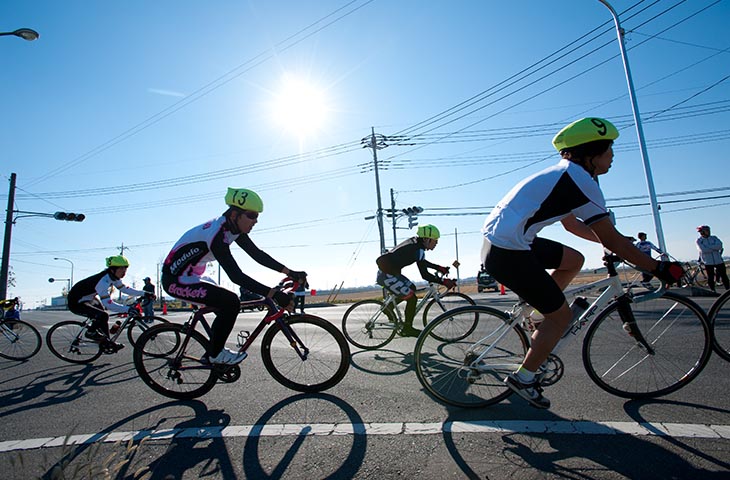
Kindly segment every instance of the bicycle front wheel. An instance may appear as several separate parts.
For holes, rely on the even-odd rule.
[[[163,318],[155,316],[149,317],[138,317],[128,326],[127,331],[128,340],[132,346],[135,346],[139,337],[143,333],[154,326],[169,323],[169,321]]]
[[[54,355],[63,360],[68,362],[82,364],[89,363],[97,359],[103,353],[98,342],[88,339],[84,335],[87,330],[86,322],[74,321],[63,321],[56,324],[47,331],[46,338],[46,342],[50,350]]]
[[[468,295],[458,292],[450,292],[440,295],[439,299],[434,298],[427,304],[424,310],[423,319],[424,327],[444,312],[452,310],[456,308],[475,305],[475,302]],[[477,317],[475,314],[474,321],[471,326],[464,319],[460,324],[460,328],[464,328],[463,332],[456,328],[446,329],[442,326],[439,330],[439,332],[446,333],[453,336],[448,338],[436,337],[439,340],[455,340],[466,337],[476,326]],[[435,330],[431,335],[439,335]]]
[[[374,300],[364,300],[354,304],[345,312],[342,322],[342,330],[347,340],[355,346],[362,349],[378,349],[389,343],[396,334],[396,325],[393,313],[384,310],[384,305],[382,301]]]
[[[713,347],[716,353],[726,360],[730,362],[730,290],[722,294],[713,304],[709,313],[709,319],[712,327],[713,335]]]
[[[277,382],[293,390],[309,393],[327,390],[341,381],[349,369],[350,351],[347,342],[341,332],[333,325],[324,319],[306,314],[289,316],[283,319],[286,325],[283,329],[278,321],[268,329],[261,342],[261,351],[263,362],[267,370]],[[290,330],[294,335],[293,339],[288,338],[286,330]]]
[[[30,324],[21,320],[13,319],[8,319],[0,322],[0,356],[12,360],[25,360],[35,355],[41,349],[41,336],[37,329]]]
[[[427,392],[440,401],[454,406],[472,408],[485,406],[497,403],[508,397],[512,392],[502,383],[506,375],[517,370],[529,347],[529,339],[520,326],[509,326],[509,316],[505,313],[487,306],[469,306],[447,311],[429,323],[417,340],[414,352],[414,361],[417,377]],[[454,329],[469,333],[456,340],[441,340],[454,337],[449,331]]]
[[[164,323],[150,328],[138,337],[133,354],[134,365],[141,379],[153,390],[166,397],[183,400],[194,399],[207,393],[214,387],[218,377],[210,365],[201,361],[209,347],[209,342],[201,333],[179,324]]]
[[[708,361],[711,351],[711,333],[709,324],[701,308],[685,297],[668,292],[661,297],[645,301],[638,298],[630,305],[636,323],[635,327],[624,327],[623,320],[619,314],[619,306],[616,301],[600,312],[588,330],[583,345],[583,363],[590,378],[601,388],[610,393],[621,397],[635,399],[658,397],[676,391],[691,382],[701,371]],[[646,340],[646,345],[637,340],[641,337]]]

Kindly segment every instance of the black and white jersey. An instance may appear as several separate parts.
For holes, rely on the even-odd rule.
[[[69,305],[75,305],[79,303],[91,302],[95,298],[99,298],[104,308],[119,313],[123,313],[128,311],[129,307],[115,302],[111,297],[111,292],[113,287],[128,295],[140,296],[145,295],[143,291],[132,288],[125,285],[122,280],[113,276],[108,268],[103,271],[82,280],[73,285],[67,296],[67,301]]]
[[[487,218],[481,232],[490,243],[499,247],[512,250],[529,250],[532,242],[541,229],[562,219],[571,213],[588,225],[609,216],[603,195],[596,181],[579,165],[564,159],[557,164],[527,178],[518,184],[500,201]]]

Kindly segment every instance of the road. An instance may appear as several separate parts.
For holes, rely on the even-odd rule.
[[[0,361],[0,462],[3,479],[24,479],[50,475],[55,465],[64,464],[67,478],[84,478],[85,470],[69,475],[75,469],[120,468],[111,478],[207,478],[214,479],[255,478],[314,479],[325,478],[531,478],[727,478],[730,467],[730,413],[728,364],[714,354],[707,367],[691,385],[666,397],[651,401],[629,401],[608,395],[590,382],[579,359],[579,342],[574,342],[561,354],[567,367],[563,380],[545,391],[554,405],[548,412],[534,409],[517,397],[486,409],[466,410],[445,406],[431,399],[421,388],[411,366],[413,339],[396,339],[384,349],[372,352],[353,350],[350,373],[339,385],[321,395],[304,395],[290,391],[272,380],[262,365],[256,343],[242,366],[243,376],[236,384],[219,384],[210,393],[195,401],[179,402],[156,395],[136,377],[129,348],[88,365],[63,364],[44,347],[38,355],[25,362]],[[24,312],[24,317],[42,330],[69,314],[65,312]],[[309,309],[338,325],[347,305]],[[486,292],[475,296],[480,303],[508,305],[514,298]],[[241,314],[236,329],[250,329],[260,314]],[[707,310],[712,298],[693,298]],[[170,313],[169,320],[183,322],[185,314]],[[98,469],[87,477],[103,478]]]

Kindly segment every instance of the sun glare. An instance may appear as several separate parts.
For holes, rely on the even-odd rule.
[[[280,91],[276,94],[272,112],[274,120],[277,124],[299,137],[303,137],[315,133],[323,127],[325,122],[328,111],[326,99],[322,91],[313,85],[302,79],[291,76],[284,76]]]

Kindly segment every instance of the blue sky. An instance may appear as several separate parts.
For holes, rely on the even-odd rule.
[[[383,205],[389,207],[392,188],[398,209],[418,204],[425,209],[418,221],[437,225],[444,236],[429,260],[449,265],[458,254],[463,278],[477,274],[481,225],[488,210],[520,179],[558,161],[549,141],[561,126],[584,116],[606,116],[621,128],[613,167],[600,183],[622,233],[634,235],[641,230],[657,241],[618,43],[609,10],[597,0],[560,0],[548,2],[331,0],[305,1],[131,1],[123,2],[6,0],[0,4],[0,32],[28,26],[42,35],[36,42],[0,36],[0,93],[5,114],[0,121],[0,174],[6,186],[11,173],[18,174],[15,210],[84,212],[88,218],[80,224],[37,217],[19,218],[13,228],[11,263],[18,285],[8,291],[33,307],[59,294],[64,282],[48,283],[48,277],[69,278],[71,260],[76,281],[103,269],[104,258],[124,248],[132,264],[126,280],[139,286],[144,275],[156,279],[157,267],[182,232],[223,212],[226,186],[247,187],[260,192],[266,208],[251,236],[256,243],[292,269],[306,269],[313,289],[374,284],[379,243],[377,225],[369,217],[377,208],[372,151],[359,144],[372,131],[389,137],[388,147],[378,151]],[[683,260],[696,259],[695,226],[707,223],[722,240],[729,241],[727,165],[730,76],[730,1],[617,1],[611,3],[620,14],[642,119],[666,243],[671,254]],[[288,107],[306,98],[304,125],[285,126],[274,117],[288,81],[309,86],[307,92],[285,102]],[[588,267],[600,265],[601,249],[551,226],[542,234],[582,250]],[[281,275],[264,269],[237,252],[243,270],[264,282],[275,285]],[[392,226],[386,222],[385,246],[393,246]],[[1,188],[0,203],[7,205],[7,188]],[[414,233],[398,228],[398,241]],[[416,268],[403,272],[416,280]]]

